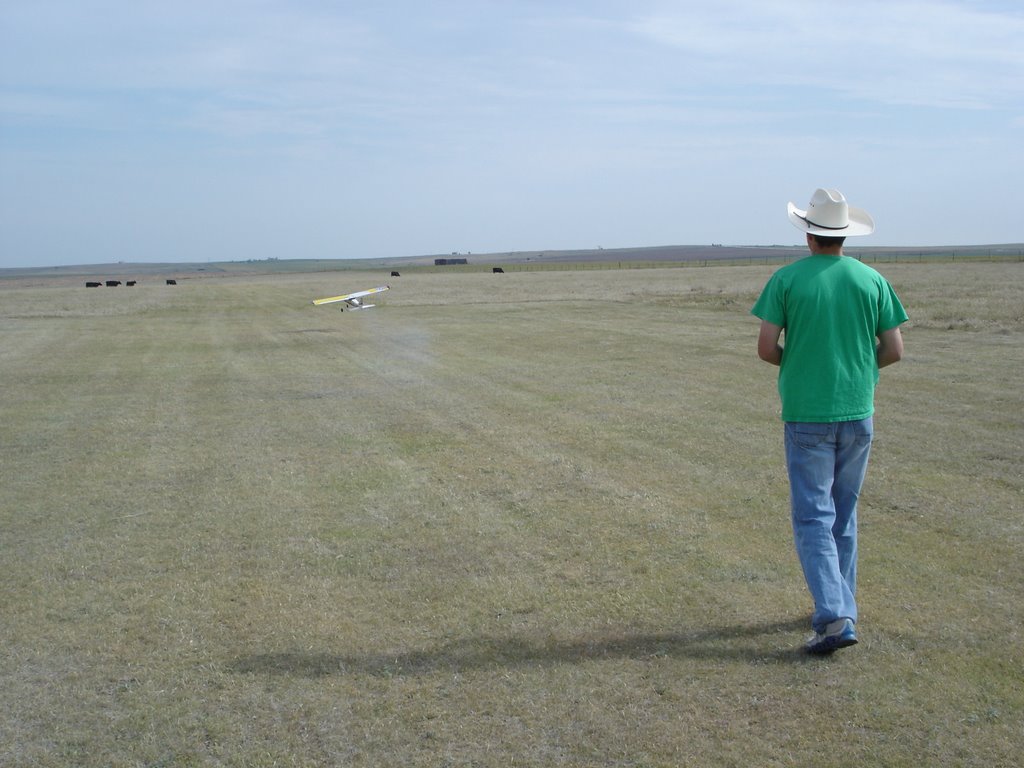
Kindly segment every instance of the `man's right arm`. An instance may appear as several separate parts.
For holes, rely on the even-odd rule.
[[[778,343],[782,333],[783,327],[766,321],[762,321],[759,334],[757,347],[759,358],[766,362],[777,366],[781,364],[783,349]]]

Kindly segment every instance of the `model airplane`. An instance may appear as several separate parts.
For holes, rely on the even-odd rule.
[[[389,290],[389,286],[385,285],[379,287],[339,296],[317,299],[312,302],[314,305],[318,305],[339,302],[344,302],[347,307],[351,310],[367,309],[376,306],[373,304],[366,304],[362,302],[363,297]]]

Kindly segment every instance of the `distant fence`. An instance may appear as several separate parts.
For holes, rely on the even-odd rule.
[[[909,252],[889,253],[885,252],[860,255],[853,254],[863,261],[871,263],[928,262],[1017,262],[1024,261],[1024,250],[1019,250],[1015,252],[1009,251],[984,253],[967,251],[961,252],[932,252],[924,251],[917,253]]]
[[[786,264],[803,257],[806,253],[768,253],[763,255],[728,258],[677,260],[602,260],[571,262],[567,261],[534,261],[499,264],[505,272],[576,271],[684,268],[719,266],[749,266]],[[869,264],[898,263],[1024,262],[1024,248],[1013,251],[908,251],[885,251],[860,253],[852,252],[847,255]],[[442,269],[430,267],[416,267],[414,271],[429,272],[491,272],[495,264],[487,264],[447,266]]]

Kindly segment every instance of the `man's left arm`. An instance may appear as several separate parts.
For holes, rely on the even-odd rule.
[[[903,342],[901,332],[898,326],[897,327],[883,331],[878,336],[878,343],[876,347],[876,356],[879,368],[885,367],[901,360],[903,355]]]

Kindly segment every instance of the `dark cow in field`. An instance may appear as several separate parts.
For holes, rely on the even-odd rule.
[[[493,267],[492,269],[492,273],[497,274],[504,274],[504,272],[503,268],[499,267]]]
[[[136,286],[137,282],[138,281],[133,280],[132,281],[128,281],[125,283],[126,287],[131,287]]]
[[[166,281],[166,285],[177,285],[176,280],[172,279],[167,279]]]
[[[401,274],[397,271],[391,271],[390,275],[392,276],[390,277],[399,277],[400,275]]]
[[[97,287],[101,287],[103,283],[99,282],[87,281],[85,285],[89,288]]]
[[[107,280],[104,284],[108,287],[114,287],[122,285],[121,281],[115,280]]]

